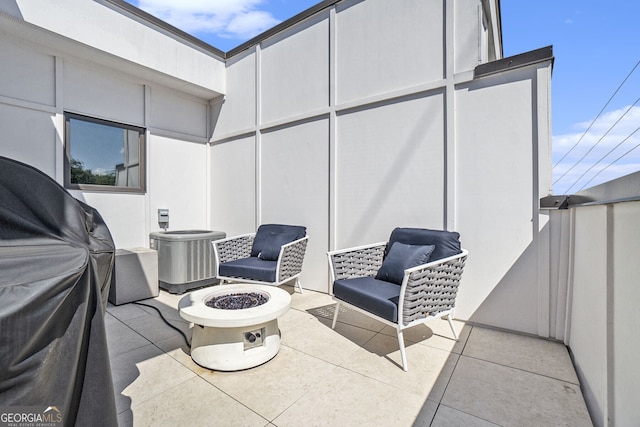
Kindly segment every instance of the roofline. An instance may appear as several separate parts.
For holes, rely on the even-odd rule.
[[[253,38],[230,50],[226,54],[226,58],[230,58],[258,44],[272,36],[285,30],[325,9],[330,7],[343,0],[325,0],[309,8],[271,28]]]
[[[227,56],[225,52],[209,44],[198,38],[193,36],[150,14],[123,0],[101,0],[102,2],[110,4],[160,28],[165,31],[176,36],[205,51],[205,52],[213,54],[223,59]]]
[[[240,53],[285,30],[325,9],[329,8],[344,0],[325,0],[307,9],[271,28],[249,40],[230,50],[225,52],[182,30],[123,0],[100,0],[103,2],[112,5],[169,33],[174,35],[207,52],[226,60]],[[498,23],[500,47],[501,49],[500,55],[503,55],[501,8],[501,0],[495,0],[496,10]],[[478,68],[476,68],[476,76],[478,73]]]
[[[499,33],[500,49],[500,57],[503,58],[504,56],[504,47],[503,42],[502,25],[501,4],[501,0],[496,0],[496,10]]]
[[[547,46],[542,48],[490,62],[478,65],[474,70],[474,78],[478,78],[502,72],[527,66],[546,61],[551,61],[553,65],[554,58],[552,46]]]

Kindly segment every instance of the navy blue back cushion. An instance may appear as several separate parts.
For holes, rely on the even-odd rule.
[[[292,241],[297,240],[306,236],[306,227],[302,226],[297,226],[277,224],[262,224],[258,229],[255,236],[251,252],[251,257],[257,257],[263,250],[268,241],[272,238],[273,234],[292,233],[295,237]]]
[[[395,241],[377,273],[376,279],[382,280],[401,285],[404,277],[404,270],[410,268],[429,262],[430,256],[434,250],[435,245],[410,245]]]
[[[264,245],[261,252],[258,255],[259,258],[265,260],[277,261],[281,250],[281,247],[298,239],[299,238],[297,233],[286,232],[284,233],[271,233]]]
[[[388,244],[385,249],[385,259],[394,242],[399,242],[411,245],[434,245],[435,248],[430,257],[430,261],[434,261],[440,259],[456,255],[462,252],[459,233],[442,230],[435,230],[415,228],[397,228],[392,231]]]

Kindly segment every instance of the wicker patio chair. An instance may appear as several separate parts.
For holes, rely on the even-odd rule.
[[[294,286],[302,293],[302,289],[299,279],[301,272],[308,239],[305,227],[279,224],[262,224],[255,233],[250,233],[219,240],[213,242],[216,266],[216,276],[222,284],[226,282],[243,282],[265,284],[277,286],[295,280]]]
[[[391,235],[389,241],[328,252],[331,275],[331,294],[337,303],[331,328],[335,328],[341,304],[349,307],[395,328],[397,332],[403,370],[408,370],[403,334],[404,329],[446,316],[456,341],[458,336],[452,321],[457,292],[468,251],[461,248],[458,233],[445,231],[410,228],[396,228]]]

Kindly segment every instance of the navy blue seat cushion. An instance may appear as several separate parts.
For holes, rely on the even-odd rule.
[[[433,245],[436,247],[430,257],[430,261],[434,261],[440,259],[456,255],[462,253],[459,233],[442,230],[435,230],[415,228],[397,228],[392,231],[388,244],[385,249],[385,258],[394,242],[399,242],[412,245]]]
[[[400,286],[393,283],[376,279],[372,277],[360,277],[358,278],[335,280],[333,288],[333,294],[337,298],[367,311],[392,322],[397,322],[398,316],[398,307],[400,290]]]
[[[276,275],[277,261],[262,260],[256,257],[250,257],[231,261],[220,264],[218,274],[225,277],[235,277],[267,282],[276,282]]]
[[[261,251],[258,255],[259,258],[265,260],[277,261],[281,250],[281,247],[296,240],[300,238],[298,233],[292,232],[284,232],[282,233],[271,233],[268,239],[265,243]]]
[[[291,241],[297,240],[306,236],[306,227],[302,226],[297,226],[277,224],[263,224],[257,229],[250,255],[255,258],[263,251],[265,244],[271,240],[274,234],[291,233],[296,236]]]
[[[388,254],[384,260],[375,278],[401,285],[404,277],[404,270],[429,262],[430,257],[435,248],[435,245],[411,245],[398,242],[394,242]]]

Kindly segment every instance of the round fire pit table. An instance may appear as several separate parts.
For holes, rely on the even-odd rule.
[[[191,357],[197,363],[206,368],[223,371],[233,371],[251,368],[266,362],[278,353],[280,346],[280,335],[277,321],[278,317],[287,312],[292,298],[288,292],[273,286],[250,284],[231,284],[205,288],[191,293],[183,297],[179,303],[179,312],[181,317],[194,324],[191,347]],[[237,308],[249,305],[251,308]]]

